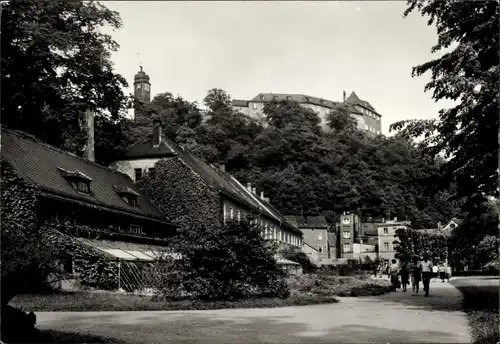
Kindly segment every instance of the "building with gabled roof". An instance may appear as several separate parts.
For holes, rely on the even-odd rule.
[[[223,165],[217,166],[209,164],[178,146],[172,141],[161,134],[161,122],[154,120],[153,129],[153,139],[145,143],[141,143],[130,147],[124,155],[110,166],[138,181],[147,173],[155,173],[155,166],[162,165],[162,190],[154,190],[148,195],[152,201],[162,205],[160,209],[173,217],[174,221],[185,229],[200,226],[221,226],[226,219],[239,220],[249,217],[255,218],[262,227],[263,234],[267,239],[276,240],[282,248],[290,246],[300,249],[302,245],[302,232],[287,221],[283,215],[264,196],[263,191],[259,195],[249,182],[246,187],[234,177],[225,172]]]
[[[339,102],[302,94],[268,93],[261,93],[249,100],[241,100],[237,99],[233,100],[233,107],[249,117],[258,120],[265,120],[265,115],[263,110],[265,105],[274,101],[278,101],[287,100],[296,102],[316,112],[320,118],[322,128],[328,131],[327,120],[327,116],[329,112],[343,105],[346,105],[352,117],[356,120],[358,129],[366,131],[375,134],[381,134],[381,116],[369,102],[360,99],[354,91],[347,99],[344,90],[343,101]]]
[[[127,175],[47,144],[26,133],[7,129],[2,127],[1,132],[2,163],[11,167],[15,174],[36,187],[37,191],[38,206],[36,210],[39,222],[42,226],[59,220],[70,221],[76,226],[85,226],[94,229],[97,237],[78,237],[82,234],[60,233],[64,240],[72,240],[109,259],[110,264],[121,260],[129,262],[152,262],[160,253],[168,251],[166,239],[176,234],[177,226],[161,213],[137,187]],[[72,273],[80,268],[74,264],[77,257],[68,254],[69,263],[64,261],[68,273]]]

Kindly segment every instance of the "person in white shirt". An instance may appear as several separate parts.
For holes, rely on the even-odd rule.
[[[449,281],[449,280],[452,274],[452,270],[451,266],[447,265],[446,268],[446,277],[448,283]]]
[[[432,278],[433,282],[436,282],[437,281],[438,273],[438,266],[434,265],[432,268]]]
[[[430,280],[432,276],[433,266],[432,262],[429,259],[428,255],[425,255],[421,264],[422,270],[422,280],[424,288],[425,296],[426,297],[430,296],[429,295],[429,288]]]

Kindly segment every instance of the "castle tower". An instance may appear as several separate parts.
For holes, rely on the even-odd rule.
[[[143,71],[143,67],[141,65],[140,67],[140,71],[135,75],[134,80],[134,96],[139,100],[145,103],[150,102],[150,77]]]

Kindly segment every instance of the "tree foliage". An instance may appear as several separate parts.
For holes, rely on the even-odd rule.
[[[2,123],[10,127],[30,133],[46,142],[81,155],[84,142],[79,124],[79,115],[87,106],[94,110],[101,125],[105,122],[96,133],[96,159],[100,160],[102,152],[104,160],[109,160],[109,150],[102,150],[109,142],[111,136],[118,136],[112,140],[120,150],[121,144],[114,141],[125,141],[119,130],[127,100],[121,88],[128,86],[126,80],[120,75],[115,73],[110,58],[111,53],[119,47],[111,37],[99,30],[104,24],[117,30],[121,25],[119,14],[95,2],[76,2],[43,0],[27,1],[11,1],[4,7],[2,21],[1,59],[2,105]]]
[[[201,228],[185,230],[173,240],[171,246],[174,251],[179,253],[182,257],[173,268],[177,273],[179,283],[187,294],[194,298],[206,300],[238,299],[253,296],[288,297],[289,293],[288,287],[284,279],[285,273],[275,260],[276,247],[272,242],[264,239],[261,234],[261,229],[248,221],[244,220],[239,223],[231,221],[217,228]],[[166,290],[167,295],[172,294]]]
[[[415,11],[429,17],[428,25],[435,24],[437,28],[438,42],[432,49],[433,54],[453,46],[452,51],[445,53],[440,57],[413,68],[412,76],[419,76],[431,72],[431,81],[426,85],[425,90],[433,90],[434,100],[449,99],[459,102],[454,108],[440,110],[438,121],[428,120],[406,120],[391,125],[391,130],[400,130],[404,135],[415,138],[424,135],[422,145],[429,154],[436,155],[443,152],[447,159],[442,167],[439,187],[447,186],[451,182],[456,182],[458,196],[471,196],[478,192],[490,196],[498,196],[498,150],[497,131],[499,126],[498,117],[498,82],[499,7],[497,1],[446,1],[430,0],[424,1],[410,0],[405,16]]]

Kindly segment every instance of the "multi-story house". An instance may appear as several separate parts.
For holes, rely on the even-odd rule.
[[[245,186],[232,176],[226,173],[223,164],[217,167],[206,163],[178,146],[173,142],[162,135],[160,122],[156,121],[153,127],[153,139],[147,142],[137,144],[130,147],[120,160],[113,163],[111,167],[129,176],[132,180],[137,181],[147,173],[155,173],[155,164],[161,162],[164,172],[164,182],[160,190],[152,190],[149,196],[154,203],[160,199],[168,199],[176,201],[162,202],[161,210],[171,215],[176,223],[185,228],[200,226],[222,225],[226,219],[239,220],[248,217],[254,218],[262,228],[264,237],[278,242],[281,248],[291,246],[301,250],[302,244],[302,233],[299,229],[287,222],[285,218],[273,207],[263,193],[258,194],[256,189],[249,183]]]
[[[233,107],[249,117],[261,121],[265,120],[264,106],[269,103],[275,101],[288,100],[296,102],[316,112],[321,120],[321,125],[324,130],[328,130],[327,121],[327,116],[330,111],[334,110],[341,105],[347,105],[351,115],[356,121],[358,129],[366,131],[375,134],[381,134],[381,115],[375,110],[371,104],[360,99],[354,91],[347,99],[344,90],[342,102],[333,101],[301,94],[286,94],[260,93],[251,100],[233,100]]]
[[[339,252],[340,256],[338,258],[350,259],[354,259],[354,244],[356,243],[355,239],[359,236],[359,232],[360,224],[359,217],[355,214],[345,212],[340,216],[339,233],[338,237],[339,243]]]
[[[1,140],[2,154],[2,163],[11,167],[13,172],[36,187],[37,191],[37,223],[54,230],[65,244],[83,248],[61,252],[61,257],[54,257],[55,261],[60,261],[70,280],[79,280],[83,283],[95,287],[113,289],[119,287],[127,277],[123,269],[131,264],[151,263],[159,253],[168,251],[166,238],[175,235],[178,227],[166,218],[135,185],[127,175],[98,164],[93,161],[93,150],[89,145],[86,154],[86,158],[79,157],[47,144],[27,134],[2,128]],[[102,257],[104,261],[90,260],[81,253],[89,251],[97,257]],[[66,233],[62,225],[53,225],[57,223],[69,223],[70,228]],[[95,262],[101,266],[89,274],[89,272]],[[95,235],[87,235],[90,228]],[[84,232],[76,228],[86,228]],[[98,271],[104,271],[101,277]],[[93,122],[92,117],[86,121]],[[88,281],[85,276],[93,278]],[[10,191],[2,189],[2,193]]]
[[[396,217],[392,220],[387,220],[381,223],[375,224],[377,228],[378,238],[378,255],[380,260],[391,260],[395,258],[396,249],[398,242],[396,235],[396,231],[399,229],[411,229],[411,221],[398,221]]]
[[[284,217],[291,223],[295,225],[300,229],[303,234],[303,242],[318,251],[318,263],[322,263],[331,257],[330,252],[330,247],[328,233],[328,229],[329,227],[324,216],[293,215]]]

